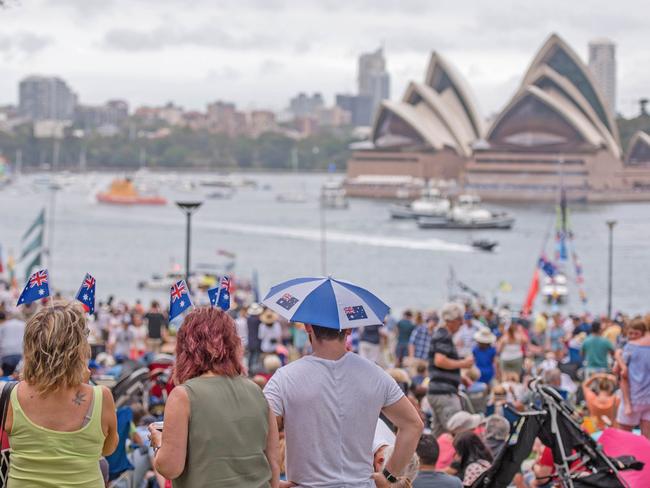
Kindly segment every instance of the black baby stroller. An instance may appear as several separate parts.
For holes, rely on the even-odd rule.
[[[551,449],[556,472],[547,480],[541,480],[563,488],[628,488],[626,483],[618,476],[619,471],[627,469],[643,469],[643,463],[639,462],[631,455],[613,459],[604,454],[602,447],[580,428],[576,413],[553,388],[542,384],[536,379],[530,384],[535,396],[530,411],[517,413],[517,419],[508,440],[496,457],[491,467],[476,480],[471,488],[506,488],[520,469],[521,463],[530,455],[536,438],[540,439],[544,445]]]

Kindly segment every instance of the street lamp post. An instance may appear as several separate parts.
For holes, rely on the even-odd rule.
[[[188,287],[190,286],[189,282],[190,268],[191,239],[191,216],[203,203],[199,201],[177,201],[176,204],[186,215],[186,235],[185,270],[185,281]]]
[[[607,311],[607,315],[611,320],[612,314],[612,300],[613,278],[613,229],[617,222],[616,220],[608,220],[606,223],[608,227],[609,231],[609,240],[608,263],[608,298]]]

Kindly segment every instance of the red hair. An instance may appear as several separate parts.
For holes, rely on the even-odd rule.
[[[231,377],[243,374],[241,340],[237,334],[234,322],[228,314],[215,308],[202,307],[194,310],[186,316],[177,334],[176,351],[176,362],[174,376],[176,384],[181,384],[190,379],[209,372]]]

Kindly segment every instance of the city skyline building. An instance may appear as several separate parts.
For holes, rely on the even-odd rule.
[[[372,97],[365,95],[337,94],[335,105],[345,111],[350,112],[350,121],[353,126],[357,127],[370,125],[372,116]]]
[[[73,92],[65,81],[58,77],[38,76],[33,75],[23,79],[19,84],[19,111],[21,115],[32,121],[51,120],[70,121],[74,119],[76,106],[78,102],[77,95]]]
[[[371,116],[366,125],[370,125],[374,116],[382,101],[390,98],[390,76],[386,69],[386,61],[384,56],[383,47],[381,47],[373,52],[360,54],[358,61],[358,95],[370,97],[371,101]]]
[[[316,116],[318,110],[324,107],[324,100],[321,93],[316,92],[310,96],[303,92],[302,92],[290,99],[289,110],[293,115],[295,117],[303,117]]]
[[[616,91],[617,81],[616,44],[608,39],[602,38],[593,40],[588,45],[589,54],[588,59],[588,65],[597,85],[600,90],[611,113],[616,116]]]

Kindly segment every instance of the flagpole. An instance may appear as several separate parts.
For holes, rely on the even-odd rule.
[[[321,270],[322,276],[327,276],[327,249],[326,220],[326,216],[323,190],[321,190],[320,206],[321,248]]]
[[[47,255],[47,261],[49,270],[53,269],[53,249],[54,237],[55,217],[56,197],[56,193],[59,188],[55,182],[50,185],[51,195],[51,200],[49,220],[48,244],[47,247],[48,250]]]

